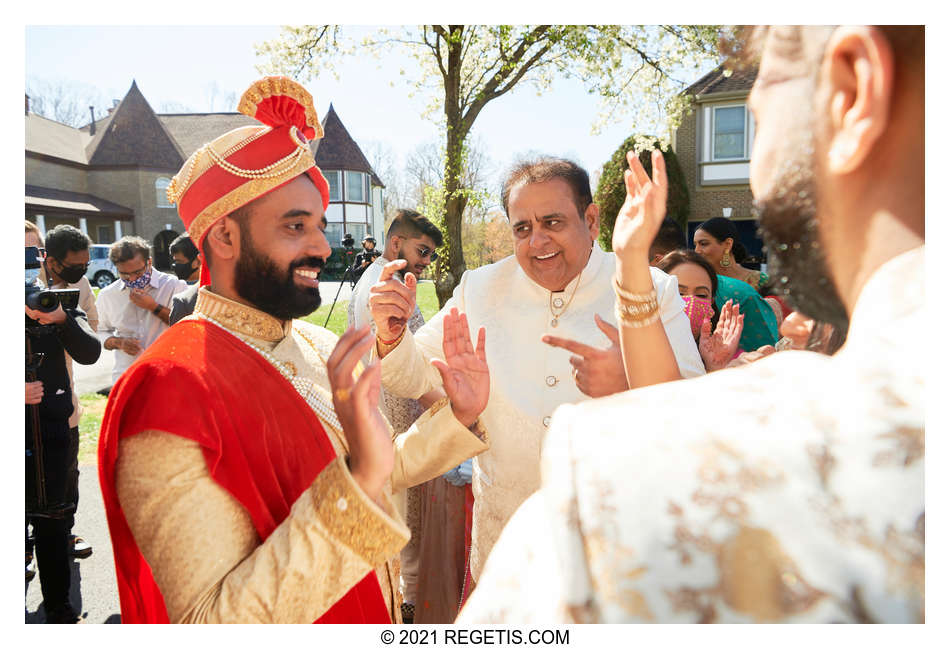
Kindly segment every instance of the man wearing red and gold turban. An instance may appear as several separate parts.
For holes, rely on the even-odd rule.
[[[446,399],[432,406],[410,431],[395,440],[377,406],[380,376],[378,364],[359,372],[359,359],[375,342],[369,327],[349,331],[341,337],[297,319],[319,307],[318,275],[331,251],[324,234],[329,189],[310,152],[308,139],[323,136],[309,93],[288,78],[270,77],[254,83],[242,97],[238,109],[263,123],[230,131],[194,152],[170,185],[169,195],[203,257],[201,284],[194,313],[169,329],[115,384],[104,416],[99,449],[100,478],[113,545],[123,622],[399,622],[398,553],[410,535],[389,501],[390,492],[426,481],[489,447],[478,417],[487,402],[489,384],[482,331],[473,347],[464,317],[457,314],[446,335]]]

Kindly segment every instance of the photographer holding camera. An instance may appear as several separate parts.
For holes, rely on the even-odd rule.
[[[356,255],[351,269],[354,281],[358,282],[364,272],[373,262],[377,258],[381,255],[380,251],[376,250],[376,239],[368,235],[363,238],[362,244],[363,250]]]
[[[79,617],[69,602],[70,578],[70,562],[69,531],[75,506],[75,491],[71,486],[78,455],[78,438],[74,441],[71,434],[70,418],[74,410],[70,374],[67,368],[67,355],[81,364],[94,364],[98,359],[101,347],[84,314],[78,307],[80,291],[76,289],[44,290],[39,281],[39,268],[42,261],[39,232],[26,234],[26,296],[25,315],[27,377],[25,393],[26,413],[26,459],[27,527],[33,525],[36,555],[47,623],[76,623]]]
[[[46,258],[39,273],[40,280],[54,290],[69,288],[80,290],[78,308],[84,312],[90,328],[95,332],[98,326],[98,314],[95,303],[95,296],[86,274],[90,260],[89,247],[91,242],[88,236],[73,226],[64,224],[55,227],[46,234]],[[70,433],[70,443],[78,449],[79,437],[79,426],[82,410],[74,385],[72,360],[67,352],[66,358],[72,394],[73,412],[69,419]],[[83,539],[72,534],[74,519],[70,518],[69,553],[76,558],[86,558],[92,554],[92,547]],[[69,471],[70,502],[74,502],[78,508],[78,487],[79,475],[77,454],[75,460]],[[35,224],[26,221],[27,245],[43,246],[43,240]],[[37,243],[31,243],[31,233]]]

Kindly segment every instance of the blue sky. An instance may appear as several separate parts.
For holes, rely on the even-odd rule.
[[[238,96],[258,75],[253,44],[279,36],[278,26],[47,26],[25,28],[25,78],[78,83],[98,89],[107,100],[123,98],[134,78],[146,98],[157,112],[167,101],[189,106],[201,112],[209,109],[210,86],[216,84],[220,97],[232,92]],[[494,170],[492,187],[499,185],[501,171],[521,153],[538,152],[574,158],[593,174],[634,129],[629,118],[607,126],[596,136],[590,131],[598,109],[598,97],[587,94],[580,82],[561,79],[539,98],[532,86],[524,86],[490,103],[478,117],[473,134],[487,152]],[[341,59],[339,82],[329,73],[307,84],[322,119],[331,101],[351,134],[362,146],[378,140],[391,146],[400,164],[420,143],[440,139],[437,124],[421,117],[425,101],[424,97],[407,98],[409,87],[398,71],[417,64],[411,58],[400,54],[381,60],[352,57]]]

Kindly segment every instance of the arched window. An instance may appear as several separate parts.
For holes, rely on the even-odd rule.
[[[166,191],[172,179],[165,177],[160,177],[155,180],[156,200],[156,206],[160,208],[171,208],[175,206],[168,201]]]

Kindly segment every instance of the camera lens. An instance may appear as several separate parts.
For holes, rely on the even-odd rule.
[[[56,309],[58,301],[54,294],[44,291],[39,294],[38,299],[39,309],[43,311],[52,311]]]

